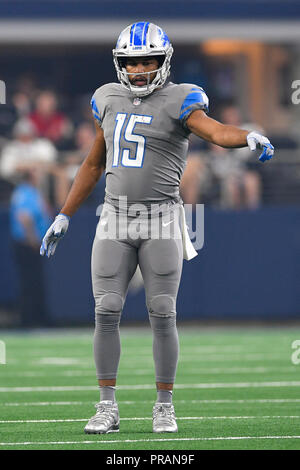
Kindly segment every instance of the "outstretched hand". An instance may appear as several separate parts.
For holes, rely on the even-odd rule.
[[[247,142],[249,147],[251,151],[253,151],[257,149],[263,149],[263,151],[259,157],[259,160],[262,162],[269,160],[273,157],[274,152],[274,148],[272,144],[270,142],[268,138],[256,132],[250,132],[247,136]]]

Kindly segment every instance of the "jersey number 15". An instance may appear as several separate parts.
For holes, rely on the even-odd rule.
[[[120,162],[122,166],[139,168],[142,167],[144,158],[145,151],[146,137],[142,135],[134,133],[135,124],[140,123],[149,125],[154,117],[145,115],[130,114],[128,118],[128,113],[117,113],[115,120],[116,121],[113,140],[113,159],[112,166],[117,167]],[[122,152],[120,146],[120,141],[123,136],[124,142],[132,142],[136,144],[136,149],[133,155],[129,149],[123,147]],[[127,122],[125,127],[126,120]]]

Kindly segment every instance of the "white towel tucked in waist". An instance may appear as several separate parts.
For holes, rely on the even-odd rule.
[[[197,256],[198,254],[193,245],[189,237],[187,223],[186,225],[185,213],[183,205],[180,205],[180,212],[181,226],[181,230],[183,246],[183,258],[187,260],[190,260]]]

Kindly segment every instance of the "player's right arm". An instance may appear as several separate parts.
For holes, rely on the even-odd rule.
[[[54,254],[59,240],[66,232],[68,228],[70,218],[78,209],[95,187],[105,168],[106,164],[106,146],[102,128],[95,121],[96,133],[95,139],[91,149],[79,169],[73,183],[64,205],[52,224],[44,236],[40,250],[42,257],[45,253],[49,257]]]
[[[106,163],[106,147],[102,128],[95,122],[96,132],[95,140],[91,149],[87,156],[80,167],[71,188],[64,205],[61,210],[61,213],[70,217],[72,216],[91,193],[105,169]]]

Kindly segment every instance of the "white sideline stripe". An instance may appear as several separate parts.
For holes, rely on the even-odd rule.
[[[217,420],[221,419],[223,420],[228,419],[232,420],[239,419],[300,419],[300,416],[288,415],[287,416],[281,415],[275,416],[210,416],[188,417],[176,417],[177,420]],[[89,420],[88,418],[76,419],[63,419],[25,420],[0,420],[0,424],[14,424],[35,423],[39,424],[48,423],[57,423],[80,422],[85,422]],[[130,418],[120,418],[121,421],[137,421],[152,420],[152,417],[134,417]]]
[[[27,362],[31,362],[35,364],[46,365],[74,365],[91,362],[91,356],[82,355],[78,356],[74,351],[73,357],[62,357],[50,356],[51,352],[49,352],[49,356],[45,355],[43,350],[36,354],[25,352],[23,359]],[[195,354],[199,354],[199,360],[212,357],[241,357],[254,355],[255,357],[259,354],[259,357],[271,356],[271,358],[282,358],[285,352],[279,353],[262,353],[245,351],[243,352],[222,352],[222,350],[214,352],[208,352],[206,353],[189,350],[181,350],[181,357],[190,359],[194,359]],[[138,360],[142,360],[152,358],[152,348],[149,348],[149,350],[144,352],[137,350],[131,353],[124,351],[122,358],[133,361]],[[10,359],[15,360],[21,359],[19,354],[11,354]],[[70,355],[71,354],[68,350],[66,354]]]
[[[30,445],[64,445],[87,444],[106,444],[127,443],[150,442],[160,442],[193,441],[205,441],[228,440],[244,440],[267,439],[300,439],[300,436],[296,435],[294,436],[287,435],[283,436],[242,436],[220,437],[212,437],[192,438],[194,437],[186,438],[171,438],[167,439],[163,438],[151,439],[121,440],[107,440],[77,441],[59,441],[55,442],[51,441],[47,442],[6,442],[0,442],[0,446],[7,446]]]
[[[284,354],[259,354],[248,354],[243,356],[239,353],[234,355],[228,356],[224,354],[214,355],[200,355],[196,358],[198,363],[205,362],[203,363],[211,362],[222,363],[227,361],[232,362],[244,363],[248,361],[251,362],[253,361],[266,363],[275,360],[273,359],[287,360],[286,355]],[[79,359],[72,363],[61,363],[61,361],[46,361],[42,363],[40,360],[35,360],[27,361],[11,358],[9,362],[11,364],[20,364],[49,367],[53,366],[60,367],[88,367],[92,364],[90,360],[83,360]],[[153,359],[150,355],[129,357],[125,355],[121,358],[122,364],[127,365],[127,369],[133,368],[142,364],[153,365]],[[195,355],[190,355],[182,354],[180,361],[183,362],[195,362]],[[130,361],[130,367],[126,362]]]
[[[207,354],[216,353],[257,353],[256,347],[252,344],[247,345],[235,345],[231,346],[227,345],[213,346],[194,346],[182,345],[182,353],[192,354],[195,353]],[[36,349],[27,350],[26,354],[29,356],[40,356],[42,351],[43,355],[53,353],[53,350],[49,349],[41,349],[42,350]],[[147,355],[152,352],[152,342],[147,346],[137,348],[140,355]],[[131,349],[129,345],[126,345],[126,351],[123,353],[129,356],[136,355],[136,346],[131,347]],[[76,356],[78,353],[78,349],[74,348],[66,348],[68,354],[74,353]],[[266,353],[274,354],[270,348],[266,349]],[[259,353],[263,355],[263,351],[260,350]],[[85,346],[89,346],[88,342]],[[283,352],[285,351],[283,348]]]
[[[204,389],[227,388],[249,388],[272,387],[296,387],[300,386],[300,381],[275,381],[271,382],[244,382],[222,383],[212,383],[190,384],[175,384],[175,389]],[[98,387],[96,386],[53,386],[49,387],[47,386],[25,387],[0,387],[0,392],[47,392],[51,391],[55,392],[64,391],[95,391]],[[121,385],[117,386],[117,390],[151,390],[155,388],[155,384],[145,384],[143,385]]]
[[[235,399],[224,399],[208,400],[202,399],[204,400],[174,400],[175,405],[176,404],[230,404],[261,403],[261,404],[268,403],[275,403],[279,404],[284,403],[300,403],[300,399]],[[92,401],[55,401],[53,402],[8,402],[0,404],[0,406],[14,407],[25,406],[66,406],[70,405],[74,406],[77,405],[90,406]],[[126,405],[147,404],[153,404],[154,400],[134,401],[126,401],[118,400],[118,404]]]

